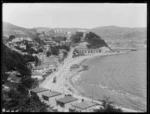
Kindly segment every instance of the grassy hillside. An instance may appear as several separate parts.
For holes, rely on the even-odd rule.
[[[144,43],[147,39],[147,28],[130,28],[126,27],[110,26],[104,26],[102,27],[98,27],[90,29],[83,29],[85,30],[93,32],[100,36],[101,38],[105,40],[108,45],[118,45],[122,46],[122,44],[128,45],[144,44]],[[44,27],[40,27],[29,29],[21,27],[16,26],[5,22],[3,22],[3,33],[4,39],[10,35],[13,34],[17,36],[27,36],[33,38],[35,38],[37,33],[40,33],[44,31],[47,32],[51,30],[52,28]],[[82,28],[53,28],[54,29],[60,29],[65,32],[70,31],[73,33],[75,33],[78,29],[82,29],[83,30]]]
[[[109,26],[105,26],[103,27],[99,27],[91,29],[91,31],[101,36],[106,42],[109,46],[114,47],[136,47],[142,44],[142,46],[147,39],[147,29],[145,28],[129,28],[125,27]]]
[[[3,22],[3,36],[9,37],[9,36],[13,34],[14,35],[20,37],[20,36],[31,37],[31,38],[35,37],[35,30],[33,29],[29,29],[17,26],[6,22]]]
[[[110,39],[114,40],[115,39],[125,39],[123,40],[127,39],[131,39],[130,40],[134,39],[135,40],[146,39],[147,35],[146,37],[146,28],[129,28],[125,27],[109,26],[105,26],[103,27],[99,27],[91,29],[91,31],[99,35],[105,39]]]

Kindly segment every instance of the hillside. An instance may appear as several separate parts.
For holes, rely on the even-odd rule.
[[[98,27],[90,29],[74,28],[53,28],[55,30],[56,29],[60,29],[65,32],[69,31],[73,33],[74,33],[79,29],[90,31],[95,33],[101,37],[101,38],[105,40],[108,45],[113,46],[115,45],[115,47],[120,46],[126,45],[129,46],[134,47],[138,44],[144,44],[145,41],[146,43],[147,37],[147,33],[146,35],[147,29],[145,28],[130,28],[126,27],[110,26],[105,26],[101,27]],[[52,28],[44,27],[39,27],[30,29],[16,26],[9,23],[3,22],[3,36],[6,36],[2,38],[6,38],[7,37],[11,34],[15,34],[17,36],[27,36],[32,38],[36,37],[36,34],[37,32],[40,33],[43,31],[47,32],[51,30]]]
[[[9,48],[4,44],[2,44],[2,50],[3,48],[2,55],[2,63],[3,67],[2,65],[3,69],[1,70],[5,70],[2,72],[11,71],[17,71],[24,76],[28,76],[32,75],[29,73],[31,73],[30,69],[27,68],[27,63],[23,56],[23,55],[20,54],[15,51],[14,51]]]
[[[17,26],[6,22],[3,22],[3,36],[8,37],[13,34],[14,35],[20,37],[20,36],[31,37],[31,38],[35,37],[35,30],[33,29],[29,29]]]
[[[38,27],[36,28],[32,28],[36,30],[36,32],[40,33],[44,31],[47,32],[51,30],[51,29],[55,30],[60,29],[65,32],[71,31],[70,32],[74,33],[78,30],[80,29],[84,30],[88,30],[89,29],[76,28],[54,28],[42,27]]]
[[[100,27],[94,28],[89,31],[91,31],[99,35],[110,45],[117,45],[126,44],[134,46],[137,44],[142,44],[146,41],[147,37],[147,33],[146,28],[129,28],[125,27],[109,26],[103,26],[105,27]]]

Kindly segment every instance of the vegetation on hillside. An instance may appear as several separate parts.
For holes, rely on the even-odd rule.
[[[81,32],[77,32],[71,36],[71,39],[72,43],[79,43],[81,40],[82,35],[83,37],[83,33]]]
[[[27,63],[24,58],[23,55],[20,54],[15,51],[14,51],[10,49],[6,46],[3,44],[2,45],[2,50],[3,48],[2,55],[2,63],[3,67],[2,65],[3,69],[1,70],[5,70],[3,72],[11,71],[15,70],[13,71],[17,71],[23,76],[30,76],[31,74],[30,68],[29,70],[27,67]]]
[[[103,100],[101,101],[102,103],[103,109],[102,107],[98,109],[95,109],[94,112],[121,112],[123,111],[119,108],[117,108],[112,104],[115,103],[109,100],[111,99],[105,96]]]
[[[20,112],[45,112],[49,111],[47,109],[49,106],[44,103],[40,101],[39,97],[35,96],[30,96],[27,89],[25,88],[23,84],[20,84],[17,89],[18,90],[12,90],[3,92],[2,101],[2,108],[6,109],[7,110],[18,110]]]
[[[92,49],[99,48],[104,46],[108,47],[107,43],[102,39],[101,38],[101,37],[96,34],[92,32],[88,32],[90,33],[87,33],[85,37],[85,41],[89,43],[90,44],[86,46],[89,48],[94,48]]]
[[[70,47],[65,45],[61,46],[56,46],[52,47],[51,45],[50,49],[51,50],[47,52],[47,56],[54,55],[58,56],[59,54],[59,50],[62,49],[66,50],[68,53],[70,51]],[[65,52],[65,54],[66,54],[66,53]]]
[[[27,67],[27,63],[30,61],[36,61],[37,58],[30,55],[24,55],[24,56],[10,49],[6,46],[3,43],[2,46],[3,50],[2,57],[2,77],[3,83],[1,84],[11,83],[7,81],[8,75],[5,73],[8,71],[18,71],[20,74],[21,81],[19,83],[15,83],[15,81],[13,84],[17,85],[13,87],[10,87],[10,90],[5,90],[3,87],[2,96],[2,108],[6,110],[17,110],[20,112],[45,112],[49,111],[47,109],[49,106],[42,102],[40,100],[37,96],[31,96],[29,91],[34,88],[38,86],[38,81],[35,79],[31,78],[31,70]]]
[[[53,40],[56,42],[60,43],[62,41],[66,41],[67,38],[62,36],[56,36],[52,38],[54,39]]]

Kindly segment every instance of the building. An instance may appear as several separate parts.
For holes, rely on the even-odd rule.
[[[43,71],[44,67],[42,66],[37,66],[33,68],[32,67],[32,72],[36,72],[43,73]]]
[[[43,80],[43,74],[41,73],[36,72],[32,72],[32,76],[30,77],[35,78],[39,80]]]
[[[17,83],[9,82],[5,82],[2,86],[4,91],[8,91],[12,89],[16,90],[18,86],[18,84]]]
[[[18,46],[22,49],[26,49],[26,45],[25,44],[21,44]]]
[[[107,52],[111,50],[110,49],[106,47],[96,48],[98,49],[90,49],[87,47],[88,43],[87,42],[83,42],[79,44],[80,45],[75,48],[75,53],[73,54],[77,54],[76,53],[80,55],[83,55],[81,54],[86,55],[97,53]]]
[[[84,102],[76,103],[72,104],[71,110],[72,109],[78,112],[91,112],[94,110],[92,109],[98,108],[96,107],[100,105],[99,104],[89,101],[82,101]]]
[[[56,102],[58,111],[68,112],[70,107],[71,107],[72,102],[73,103],[76,103],[78,99],[71,96],[66,96],[64,97],[56,100]]]
[[[62,97],[62,93],[54,91],[49,91],[47,92],[42,94],[43,99],[46,101],[48,101],[46,102],[52,106],[56,106],[56,99],[60,99]]]
[[[81,38],[81,42],[84,42],[85,41],[85,37],[87,32],[86,30],[77,30],[77,32],[82,32],[83,34],[83,36]]]
[[[48,91],[49,91],[49,89],[38,87],[36,88],[35,88],[31,90],[30,89],[30,94],[32,95],[39,96],[37,97],[42,98],[42,94]]]

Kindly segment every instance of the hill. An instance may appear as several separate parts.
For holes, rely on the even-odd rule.
[[[2,65],[3,69],[2,68],[3,72],[12,71],[17,71],[23,76],[30,76],[31,74],[31,73],[30,69],[27,68],[27,64],[26,60],[25,60],[23,55],[20,54],[15,51],[14,51],[9,48],[4,44],[2,44],[2,50],[3,48],[2,55],[2,63],[3,67]]]
[[[91,29],[89,30],[97,34],[98,36],[99,34],[102,38],[103,39],[110,45],[112,44],[115,45],[124,43],[125,44],[130,43],[135,44],[142,43],[142,44],[146,41],[147,35],[147,33],[146,28],[130,28],[126,27],[110,26],[102,26],[104,27],[99,27]]]
[[[37,33],[40,33],[44,31],[47,32],[51,30],[52,29],[57,30],[55,29],[60,29],[65,32],[69,31],[73,33],[74,33],[79,29],[90,31],[95,33],[101,37],[101,38],[105,40],[108,45],[122,46],[122,44],[133,46],[134,46],[138,44],[144,44],[145,41],[146,43],[147,37],[147,33],[146,35],[147,29],[145,28],[132,28],[124,27],[112,26],[108,26],[98,27],[90,29],[76,28],[56,28],[42,27],[32,28],[32,29],[20,27],[14,25],[9,23],[3,22],[3,38],[6,39],[9,35],[13,34],[17,36],[25,36],[33,38],[35,38]]]
[[[24,36],[25,37],[31,37],[31,38],[35,37],[35,31],[36,33],[35,29],[30,29],[17,26],[6,22],[3,22],[3,36],[7,37],[7,39],[10,35],[14,35],[18,37]]]

